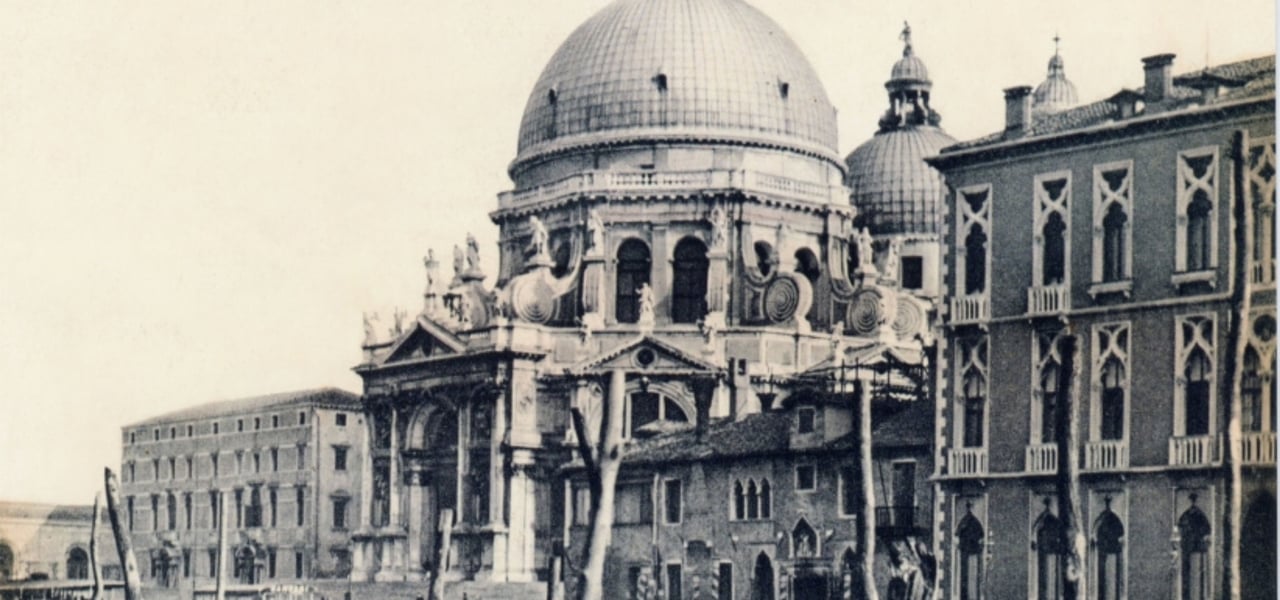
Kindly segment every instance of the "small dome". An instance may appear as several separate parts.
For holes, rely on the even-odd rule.
[[[890,79],[896,81],[905,80],[925,82],[929,81],[928,71],[923,61],[912,53],[910,45],[904,51],[904,57],[896,62],[891,70]]]
[[[876,235],[913,233],[936,234],[940,232],[940,207],[944,201],[945,187],[941,173],[929,166],[923,159],[938,154],[943,147],[955,144],[956,140],[937,127],[923,125],[880,132],[854,150],[846,159],[851,204],[858,210],[858,222]]]
[[[529,96],[520,129],[517,164],[548,153],[579,146],[658,140],[682,140],[749,143],[791,149],[837,161],[836,112],[813,68],[795,44],[775,22],[741,0],[614,0],[574,31],[551,58]]]
[[[1076,105],[1078,101],[1076,88],[1065,76],[1064,62],[1059,52],[1055,49],[1055,54],[1049,60],[1046,79],[1036,87],[1033,93],[1033,108],[1038,111],[1045,112],[1056,112]],[[1060,38],[1054,37],[1055,45],[1059,42]]]

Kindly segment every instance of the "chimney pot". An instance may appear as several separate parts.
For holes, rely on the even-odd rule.
[[[1176,54],[1166,53],[1146,57],[1142,59],[1144,72],[1144,96],[1147,103],[1160,102],[1167,98],[1172,90],[1172,65]]]
[[[1006,106],[1006,132],[1026,132],[1031,128],[1032,120],[1032,105],[1031,86],[1016,86],[1004,90]]]

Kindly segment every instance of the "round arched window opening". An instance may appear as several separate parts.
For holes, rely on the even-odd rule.
[[[815,254],[807,248],[802,248],[795,253],[796,265],[796,271],[806,277],[811,283],[815,283],[821,274],[821,266]]]
[[[643,348],[635,353],[635,359],[638,366],[645,367],[650,367],[656,360],[656,355],[653,350],[647,348]]]
[[[774,262],[774,252],[772,246],[768,243],[764,241],[756,241],[753,245],[756,257],[756,266],[762,275],[768,276],[773,270]]]

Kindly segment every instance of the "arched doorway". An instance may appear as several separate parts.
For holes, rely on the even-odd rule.
[[[73,580],[89,579],[89,562],[87,552],[83,549],[79,547],[72,547],[68,553],[66,572],[66,578]]]
[[[629,239],[620,245],[617,255],[615,278],[615,318],[620,323],[636,323],[639,318],[639,288],[650,283],[651,257],[649,247],[643,242],[637,239]]]
[[[249,546],[243,546],[235,551],[234,556],[233,574],[234,578],[238,583],[248,585],[257,583],[257,573],[256,556],[254,550]]]
[[[753,572],[750,599],[755,600],[774,600],[775,596],[774,571],[771,561],[765,553],[761,552],[757,557]]]
[[[1277,595],[1276,541],[1276,499],[1269,494],[1261,493],[1249,504],[1244,518],[1241,542],[1241,597],[1246,600],[1276,599]]]
[[[429,572],[439,555],[440,546],[442,542],[441,515],[446,510],[452,511],[451,525],[459,521],[457,496],[458,492],[458,456],[459,422],[457,410],[450,406],[441,405],[434,408],[426,418],[421,435],[410,451],[421,468],[420,475],[413,483],[419,486],[417,495],[411,492],[410,498],[417,504],[409,508],[418,520],[419,539],[410,542],[419,544],[420,565]]]

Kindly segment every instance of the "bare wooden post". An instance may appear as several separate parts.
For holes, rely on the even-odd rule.
[[[110,468],[104,468],[104,477],[109,517],[112,525],[113,536],[123,571],[125,596],[126,600],[142,600],[141,585],[137,565],[133,554],[131,538],[120,521],[120,506],[121,502],[117,478]]]
[[[1248,158],[1250,140],[1248,130],[1240,129],[1233,135],[1233,182],[1235,199],[1232,209],[1234,242],[1231,273],[1231,310],[1227,332],[1227,350],[1224,363],[1225,382],[1222,388],[1231,400],[1228,404],[1226,429],[1225,461],[1229,478],[1225,487],[1225,515],[1223,597],[1234,599],[1241,597],[1241,541],[1243,520],[1242,453],[1242,407],[1239,400],[1242,396],[1243,358],[1248,342],[1246,328],[1252,304],[1252,289],[1249,262],[1254,242],[1254,211],[1247,203],[1251,200]]]
[[[1080,497],[1078,451],[1081,444],[1080,420],[1077,416],[1078,408],[1084,405],[1080,402],[1082,367],[1075,336],[1067,332],[1059,342],[1059,352],[1063,362],[1059,374],[1058,389],[1060,399],[1055,408],[1055,430],[1058,459],[1056,485],[1059,517],[1064,525],[1062,542],[1067,551],[1067,563],[1064,590],[1064,600],[1074,600],[1087,594],[1086,567],[1086,538],[1081,511],[1082,501]]]
[[[101,567],[97,545],[98,524],[101,518],[101,494],[95,494],[92,516],[89,545],[89,555],[90,567],[92,574],[93,585],[92,600],[101,600],[103,595],[103,586],[101,574]]]
[[[610,545],[614,515],[614,494],[622,457],[622,432],[626,374],[624,370],[615,370],[611,373],[607,400],[603,407],[605,417],[603,433],[595,463],[598,474],[599,497],[593,498],[591,516],[591,531],[587,547],[587,558],[580,595],[583,600],[602,600],[604,591],[603,580],[606,556]]]
[[[439,546],[430,577],[431,583],[429,593],[431,600],[443,600],[443,575],[447,572],[449,555],[454,517],[453,509],[445,508],[440,511],[438,527],[439,535]]]
[[[879,600],[875,577],[875,554],[876,550],[875,529],[875,496],[873,474],[874,466],[872,460],[872,428],[871,392],[869,383],[858,380],[855,399],[858,404],[859,416],[859,464],[862,492],[861,505],[862,515],[858,520],[861,564],[862,570],[862,597],[866,600]],[[846,373],[841,373],[842,384]]]
[[[225,580],[227,545],[227,532],[226,519],[227,515],[226,504],[226,491],[219,491],[217,498],[217,504],[218,544],[217,549],[215,591],[215,600],[225,600]]]

